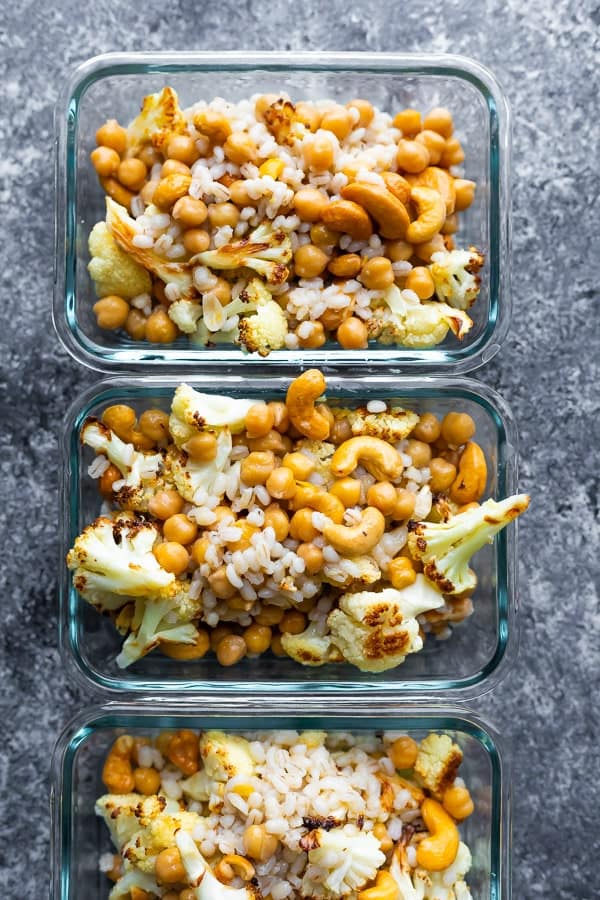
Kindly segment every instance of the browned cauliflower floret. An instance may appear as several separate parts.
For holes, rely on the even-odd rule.
[[[435,796],[440,798],[446,788],[452,784],[463,758],[462,750],[453,742],[449,736],[432,733],[425,738],[420,744],[414,770],[417,780]]]
[[[116,295],[126,299],[130,299],[151,291],[152,285],[149,272],[126,252],[120,248],[105,222],[98,222],[90,233],[88,244],[91,259],[88,265],[88,271],[95,284],[96,293],[100,297]]]
[[[139,114],[130,124],[127,131],[128,137],[128,150],[130,156],[135,156],[144,145],[150,142],[158,150],[164,150],[169,139],[174,134],[184,134],[187,129],[186,121],[180,108],[177,94],[173,88],[167,86],[160,92],[146,96]]]

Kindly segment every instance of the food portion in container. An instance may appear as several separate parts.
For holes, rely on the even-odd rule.
[[[483,254],[474,247],[456,244],[460,213],[472,204],[476,185],[462,176],[464,154],[448,109],[382,111],[363,98],[343,104],[328,100],[292,102],[286,94],[258,95],[233,104],[219,97],[181,110],[176,92],[169,87],[144,99],[141,114],[126,128],[111,119],[98,129],[91,159],[106,195],[107,219],[96,224],[89,237],[90,271],[99,299],[93,308],[102,329],[124,329],[131,339],[170,344],[183,333],[196,345],[234,344],[265,357],[275,349],[316,349],[331,341],[348,350],[365,349],[369,340],[419,349],[440,344],[450,332],[461,340],[473,326],[467,311],[478,297]]]
[[[87,471],[97,482],[103,500],[99,516],[76,538],[67,558],[77,592],[100,612],[109,616],[125,639],[116,663],[124,668],[154,649],[178,660],[199,659],[212,649],[224,667],[269,651],[310,666],[347,661],[364,672],[379,672],[399,666],[408,655],[422,650],[426,632],[447,639],[453,626],[470,616],[478,579],[468,564],[471,557],[529,505],[528,495],[484,500],[488,466],[471,416],[457,408],[442,419],[371,399],[365,406],[332,406],[322,399],[327,384],[321,371],[312,368],[290,382],[285,402],[267,402],[199,393],[184,383],[175,390],[170,412],[148,408],[139,415],[128,405],[115,405],[83,423],[79,438],[98,454]]]
[[[471,866],[471,852],[459,833],[460,823],[475,811],[471,795],[458,773],[464,754],[448,733],[430,733],[418,743],[407,734],[389,733],[374,735],[313,731],[240,733],[182,730],[151,737],[119,736],[109,752],[101,775],[108,792],[96,801],[96,813],[104,819],[118,854],[102,853],[100,867],[114,883],[108,898],[183,900],[250,900],[306,897],[318,900],[472,900],[465,878]]]

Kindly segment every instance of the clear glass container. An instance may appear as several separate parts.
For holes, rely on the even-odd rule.
[[[362,362],[411,373],[466,372],[492,359],[507,331],[510,315],[509,113],[506,99],[494,76],[480,64],[464,57],[430,54],[180,52],[111,54],[96,57],[79,66],[65,86],[57,106],[56,264],[53,320],[61,340],[78,361],[93,368],[110,371],[147,370],[150,365],[172,370],[224,363],[243,363],[251,367],[327,363],[349,366]],[[437,105],[448,106],[456,115],[457,133],[466,148],[465,177],[477,181],[476,201],[461,217],[460,244],[478,246],[486,255],[481,294],[471,311],[475,326],[461,343],[451,336],[435,348],[419,350],[373,343],[363,351],[342,350],[336,342],[317,350],[275,351],[265,360],[227,344],[211,349],[193,346],[185,337],[168,346],[133,341],[121,333],[100,331],[93,315],[94,289],[86,267],[89,260],[87,241],[93,225],[105,216],[103,193],[89,159],[98,126],[109,116],[126,123],[137,115],[144,96],[169,84],[176,89],[184,105],[218,95],[236,101],[258,92],[288,91],[292,98],[333,98],[344,102],[361,95],[386,110],[394,111],[408,104],[426,110]]]
[[[461,824],[461,837],[472,851],[473,863],[467,879],[476,900],[510,900],[510,780],[507,770],[508,762],[495,731],[481,719],[464,708],[426,706],[382,708],[375,702],[367,712],[357,704],[339,702],[332,708],[307,701],[300,716],[289,702],[265,704],[262,699],[248,698],[241,710],[233,700],[220,705],[218,713],[206,702],[194,703],[193,707],[162,704],[151,709],[141,704],[113,704],[88,710],[70,723],[57,742],[52,766],[52,875],[51,900],[74,900],[84,895],[91,900],[106,900],[111,884],[98,868],[99,855],[112,850],[109,835],[103,821],[94,815],[94,801],[106,791],[100,777],[103,760],[110,745],[120,733],[147,735],[166,728],[219,729],[229,731],[278,730],[283,729],[367,732],[393,730],[411,734],[417,741],[430,732],[448,732],[462,748],[464,756],[460,771],[470,789],[475,802],[475,813]]]
[[[65,663],[81,681],[103,692],[134,692],[139,695],[177,695],[216,691],[221,695],[269,695],[284,691],[326,691],[338,694],[361,691],[378,691],[398,696],[437,695],[446,691],[462,698],[489,691],[509,665],[516,648],[516,526],[514,522],[474,557],[473,566],[479,581],[474,603],[474,613],[444,642],[429,637],[422,652],[410,655],[400,667],[380,674],[364,673],[347,664],[332,664],[317,668],[305,667],[288,658],[277,658],[269,653],[228,668],[220,667],[213,655],[190,662],[176,661],[154,651],[124,671],[115,662],[122,640],[111,622],[102,617],[76,593],[63,558],[78,533],[99,515],[100,503],[96,482],[86,474],[94,452],[79,443],[79,430],[87,415],[100,416],[104,408],[115,403],[127,403],[140,411],[151,406],[168,409],[178,379],[158,377],[107,379],[78,397],[67,416],[63,442],[60,640]],[[432,411],[441,417],[454,408],[470,413],[477,425],[476,438],[488,460],[487,496],[502,498],[515,492],[517,483],[516,427],[509,409],[497,394],[485,385],[466,379],[422,378],[396,378],[376,374],[354,378],[328,376],[327,400],[333,405],[360,405],[370,399],[381,399],[422,412]],[[266,374],[247,377],[228,375],[194,377],[186,381],[200,391],[255,398],[283,399],[290,380],[269,370]]]

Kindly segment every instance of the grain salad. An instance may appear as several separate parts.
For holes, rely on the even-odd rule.
[[[108,897],[136,900],[281,900],[304,897],[319,900],[472,900],[465,878],[471,866],[471,852],[459,833],[459,824],[474,812],[474,802],[458,772],[464,754],[449,734],[431,733],[418,742],[410,735],[394,733],[367,734],[283,731],[240,734],[186,729],[150,737],[123,734],[115,741],[104,762],[102,779],[108,792],[96,801],[96,814],[104,819],[118,853],[102,853],[99,868],[115,883]]]
[[[379,672],[396,667],[422,648],[427,634],[443,639],[472,612],[478,579],[468,564],[471,557],[529,505],[527,495],[485,500],[488,466],[471,416],[457,408],[442,419],[377,400],[348,406],[325,402],[326,381],[321,371],[312,368],[290,382],[285,399],[267,402],[201,393],[184,383],[174,392],[170,413],[153,407],[138,414],[130,405],[113,405],[83,423],[79,439],[97,454],[87,469],[102,494],[101,515],[77,536],[67,558],[75,588],[89,604],[111,619],[124,641],[116,662],[124,668],[155,649],[177,660],[201,659],[211,650],[224,667],[269,652],[309,666],[347,662],[366,672]]]
[[[443,342],[449,332],[460,341],[474,324],[467,313],[479,294],[483,254],[474,247],[456,244],[460,215],[473,202],[476,184],[462,176],[464,153],[449,110],[436,108],[423,115],[410,107],[390,114],[359,98],[342,105],[331,100],[292,101],[287,94],[258,95],[233,103],[219,97],[181,109],[175,90],[167,88],[144,99],[141,113],[125,128],[112,118],[98,129],[91,159],[106,197],[106,219],[96,224],[89,237],[89,271],[100,299],[93,305],[99,327],[110,330],[124,329],[131,339],[167,344],[186,334],[195,345],[234,344],[264,357],[274,350],[316,349],[331,341],[348,350],[365,348],[369,341],[425,349]]]

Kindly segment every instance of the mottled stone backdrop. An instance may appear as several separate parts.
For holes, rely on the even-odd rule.
[[[598,586],[598,423],[600,234],[598,221],[599,176],[600,10],[597,0],[518,0],[423,0],[419,3],[279,2],[177,0],[124,4],[110,1],[47,3],[17,1],[3,4],[0,22],[0,191],[3,233],[0,408],[2,656],[0,674],[0,702],[4,715],[0,761],[0,890],[5,898],[43,896],[48,878],[48,768],[55,737],[69,718],[91,700],[66,680],[57,649],[57,482],[60,465],[57,438],[67,404],[96,377],[77,366],[62,350],[51,326],[53,183],[53,109],[61,81],[84,58],[109,50],[240,49],[432,50],[472,55],[495,70],[509,95],[514,113],[514,316],[511,334],[498,357],[478,376],[497,387],[513,406],[521,430],[521,487],[533,494],[533,507],[520,528],[521,650],[518,665],[497,691],[477,705],[511,741],[513,757],[515,900],[598,897],[598,761],[600,672]]]

